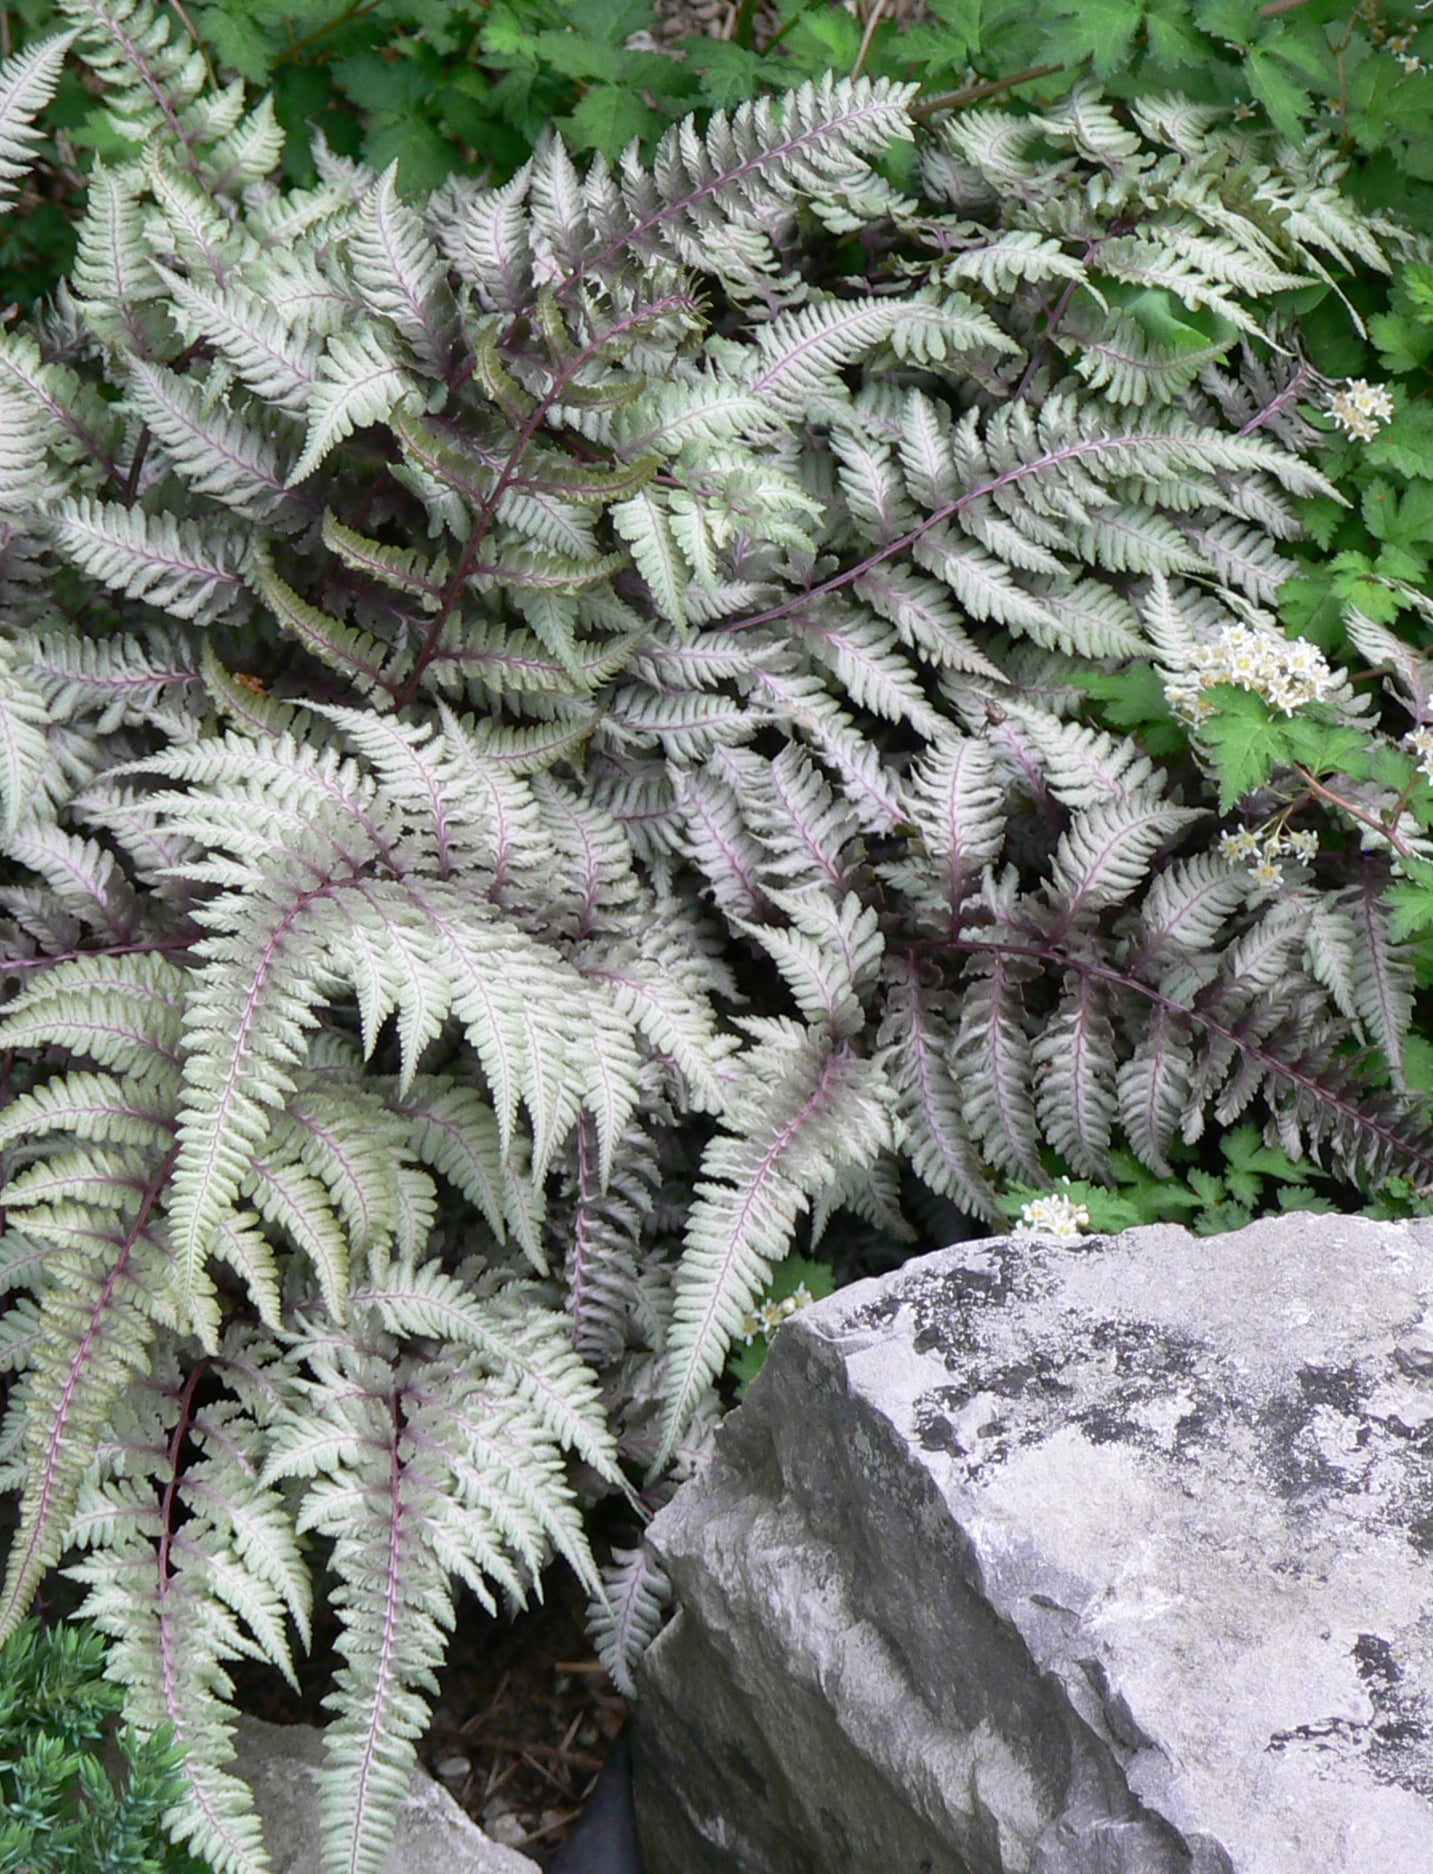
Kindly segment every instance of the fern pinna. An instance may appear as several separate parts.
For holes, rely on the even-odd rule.
[[[1291,151],[1175,99],[1115,112],[1083,90],[1044,116],[970,110],[917,137],[900,86],[836,79],[669,134],[653,161],[576,169],[555,137],[503,188],[453,181],[425,204],[319,146],[317,187],[283,190],[270,108],[206,83],[202,58],[150,0],[64,0],[132,158],[97,165],[69,287],[0,340],[4,586],[0,716],[5,1198],[5,1482],[21,1493],[0,1633],[67,1554],[139,1725],[171,1723],[188,1756],[177,1834],[233,1874],[266,1865],[246,1789],[228,1773],[229,1664],[254,1657],[289,1673],[325,1565],[344,1630],[326,1777],[329,1867],[379,1870],[461,1583],[483,1601],[522,1602],[555,1551],[580,1573],[618,1678],[657,1620],[662,1584],[639,1550],[599,1577],[582,1530],[584,1499],[667,1487],[703,1456],[728,1347],[777,1260],[842,1208],[897,1240],[938,1199],[992,1221],[1006,1181],[1105,1175],[1116,1145],[1163,1173],[1173,1144],[1255,1108],[1282,1144],[1363,1183],[1433,1169],[1433,1138],[1396,1086],[1412,976],[1383,904],[1390,859],[1426,850],[1416,813],[1385,772],[1313,795],[1277,770],[1246,813],[1322,814],[1326,843],[1272,893],[1218,841],[1203,671],[1234,629],[1282,646],[1268,613],[1300,494],[1324,490],[1300,401],[1318,387],[1267,307],[1396,241],[1346,208],[1326,150]],[[57,39],[5,67],[0,176],[13,188],[70,41]],[[1327,667],[1303,719],[1359,743],[1381,732],[1375,704]],[[1169,772],[1089,706],[1123,676],[1145,697]],[[1380,1048],[1396,1087],[1382,1090],[1360,1046]]]

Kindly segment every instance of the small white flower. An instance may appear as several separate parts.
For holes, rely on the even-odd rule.
[[[1329,398],[1326,408],[1335,421],[1348,435],[1362,441],[1370,441],[1376,436],[1381,425],[1391,420],[1395,412],[1393,400],[1385,385],[1373,385],[1364,379],[1349,379]]]
[[[1408,733],[1403,739],[1404,744],[1419,756],[1417,770],[1433,781],[1433,727],[1421,725]]]
[[[815,1299],[806,1283],[802,1281],[790,1295],[779,1300],[769,1297],[744,1317],[739,1333],[744,1345],[750,1346],[757,1337],[769,1339],[779,1325],[800,1309],[812,1303]]]
[[[1087,1207],[1061,1192],[1038,1197],[1022,1205],[1021,1218],[1013,1234],[1017,1237],[1045,1236],[1067,1241],[1078,1240],[1081,1233],[1090,1227],[1090,1215]]]
[[[1283,714],[1290,715],[1306,703],[1323,699],[1335,685],[1336,678],[1318,646],[1307,640],[1289,639],[1272,630],[1256,630],[1240,622],[1225,626],[1215,637],[1195,647],[1189,658],[1191,669],[1166,683],[1166,695],[1174,711],[1193,724],[1213,712],[1212,707],[1199,692],[1219,683],[1227,683],[1260,695]]]
[[[1283,870],[1277,860],[1266,856],[1257,864],[1250,867],[1250,878],[1263,890],[1275,890],[1283,884]]]

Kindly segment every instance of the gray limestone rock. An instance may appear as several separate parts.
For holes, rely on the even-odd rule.
[[[1433,1226],[1292,1215],[1209,1240],[1163,1225],[1078,1244],[996,1239],[960,1245],[806,1309],[780,1330],[761,1378],[721,1432],[712,1466],[655,1519],[650,1538],[672,1574],[679,1609],[640,1670],[636,1756],[638,1807],[653,1874],[1426,1874],[1433,1863]]]
[[[274,1874],[321,1874],[323,1863],[317,1777],[324,1755],[321,1730],[307,1726],[274,1726],[241,1716],[235,1732],[236,1758],[227,1768],[250,1784],[261,1819]],[[418,1767],[399,1812],[398,1830],[389,1859],[388,1874],[537,1874],[537,1864],[516,1850],[490,1841],[443,1788]]]

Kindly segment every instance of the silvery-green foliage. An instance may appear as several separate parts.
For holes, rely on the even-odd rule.
[[[1302,368],[1255,304],[1375,242],[1311,161],[1272,182],[1258,138],[1170,104],[1127,122],[1084,91],[1038,120],[978,111],[923,137],[910,196],[873,165],[915,133],[900,86],[832,80],[670,133],[654,159],[577,169],[555,137],[502,189],[453,183],[426,205],[323,149],[313,190],[281,190],[269,107],[205,88],[194,50],[149,0],[65,0],[134,155],[97,171],[72,282],[33,327],[0,333],[5,619],[0,641],[1,1016],[15,1092],[0,1121],[8,1168],[0,1357],[15,1376],[2,1449],[22,1505],[0,1615],[13,1628],[42,1576],[73,1550],[138,1724],[172,1723],[189,1753],[179,1832],[226,1872],[264,1866],[244,1788],[228,1772],[228,1663],[254,1656],[285,1670],[307,1633],[317,1537],[335,1577],[343,1635],[324,1796],[330,1869],[381,1868],[458,1584],[521,1603],[554,1552],[578,1570],[619,1679],[655,1622],[661,1587],[640,1555],[596,1571],[576,1495],[680,1476],[701,1460],[731,1339],[798,1232],[841,1206],[897,1238],[922,1190],[993,1221],[1002,1179],[1102,1174],[1117,1140],[1159,1172],[1173,1143],[1257,1107],[1289,1152],[1319,1151],[1354,1179],[1433,1163],[1433,1144],[1397,1100],[1357,1080],[1350,1039],[1397,1049],[1408,1019],[1408,962],[1381,919],[1378,860],[1355,897],[1306,884],[1270,901],[1219,855],[1197,768],[1172,781],[1132,744],[1081,723],[1071,672],[1152,662],[1261,601],[1282,575],[1290,495],[1323,488],[1295,402]],[[17,165],[58,50],[6,69],[2,161]]]

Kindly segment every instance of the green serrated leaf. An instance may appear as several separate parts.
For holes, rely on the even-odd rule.
[[[1259,696],[1221,683],[1207,693],[1216,706],[1216,714],[1199,724],[1197,736],[1214,761],[1219,783],[1220,811],[1227,812],[1248,792],[1265,783],[1287,749],[1283,720],[1275,716]]]

